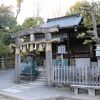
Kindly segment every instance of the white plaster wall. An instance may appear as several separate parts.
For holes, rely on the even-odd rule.
[[[85,66],[90,67],[90,58],[77,58],[76,57],[75,62],[76,67],[84,67]]]
[[[99,64],[96,62],[91,62],[91,66],[97,66]]]

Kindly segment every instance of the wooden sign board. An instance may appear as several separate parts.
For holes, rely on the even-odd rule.
[[[58,54],[64,54],[66,50],[65,49],[65,45],[61,45],[59,46],[58,47]]]

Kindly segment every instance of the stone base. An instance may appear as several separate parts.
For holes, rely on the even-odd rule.
[[[89,96],[95,96],[95,89],[88,89],[88,92]]]
[[[95,89],[91,88],[87,88],[88,90],[88,95],[91,96],[95,96]],[[78,87],[74,87],[74,93],[76,96],[79,92],[79,88]]]
[[[74,88],[74,94],[77,95],[78,93],[78,88]]]

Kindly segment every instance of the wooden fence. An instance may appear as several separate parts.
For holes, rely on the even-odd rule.
[[[84,66],[82,67],[68,66],[53,66],[52,73],[53,71],[52,76],[52,82],[53,84],[62,86],[63,84],[63,86],[66,85],[73,85],[71,84],[76,85],[87,85],[96,86],[100,86],[100,69],[97,67],[91,66],[93,67],[88,67]]]

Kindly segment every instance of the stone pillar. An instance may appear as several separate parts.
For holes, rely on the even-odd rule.
[[[15,82],[18,83],[20,82],[20,69],[21,57],[20,50],[17,46],[15,52]],[[16,41],[16,45],[20,44],[21,42],[20,38],[16,38],[15,43]]]
[[[35,37],[34,34],[30,34],[30,39],[31,43],[33,41],[35,41]]]
[[[34,51],[33,44],[30,45],[30,52],[29,53],[30,53],[30,57],[33,58],[33,55],[32,54],[33,54],[33,51]],[[35,41],[35,37],[34,34],[30,34],[30,42],[32,42]],[[34,72],[32,71],[33,69],[31,65],[30,71],[31,73],[30,73],[30,80],[32,81],[33,80],[33,77],[32,77],[32,72]],[[31,63],[32,63],[32,62]],[[32,65],[33,65],[33,64]]]
[[[30,34],[30,42],[36,41],[35,40],[35,38],[34,34]],[[34,51],[34,50],[32,42],[30,45],[30,50],[28,51],[32,52]]]
[[[51,77],[52,79],[51,75],[52,71],[51,72],[52,66],[52,45],[49,41],[49,43],[46,43],[46,73],[47,85],[50,86],[51,86]],[[51,33],[47,33],[46,32],[45,37],[47,41],[51,40]]]

